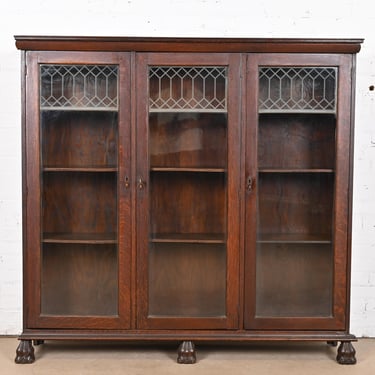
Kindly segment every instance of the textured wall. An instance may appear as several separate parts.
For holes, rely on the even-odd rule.
[[[375,91],[369,91],[369,85],[375,85],[375,45],[373,0],[353,0],[301,2],[286,0],[253,1],[243,0],[87,0],[75,1],[20,0],[16,1],[2,1],[0,5],[0,22],[1,26],[0,41],[0,196],[0,334],[15,334],[20,332],[22,324],[21,302],[22,298],[21,253],[21,154],[20,131],[20,53],[14,47],[13,34],[56,35],[180,36],[307,37],[362,37],[366,39],[358,58],[357,80],[353,231],[352,305],[351,310],[352,332],[360,336],[375,336],[375,111]]]

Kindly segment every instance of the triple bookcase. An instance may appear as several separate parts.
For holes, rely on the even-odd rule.
[[[16,359],[16,363],[31,363],[35,360],[34,346],[49,340],[107,340],[173,342],[180,343],[177,359],[179,363],[195,363],[195,343],[209,342],[290,341],[320,341],[339,346],[337,356],[338,363],[355,363],[354,338],[349,332],[351,217],[355,59],[362,39],[233,39],[16,36],[16,45],[22,52],[24,239],[24,324]]]

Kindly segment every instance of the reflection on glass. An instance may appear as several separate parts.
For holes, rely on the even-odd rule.
[[[336,103],[336,68],[314,67],[261,67],[259,71],[259,118],[258,141],[257,232],[256,267],[256,316],[272,318],[295,317],[328,317],[332,315],[333,301],[333,212],[335,173]]]
[[[150,268],[149,314],[153,316],[208,317],[225,316],[226,262],[225,246],[223,245],[162,243],[164,244],[155,244],[150,247],[150,254],[149,258]]]
[[[226,127],[227,123],[226,114],[206,113],[189,112],[185,113],[172,113],[154,113],[150,114],[149,124],[150,128],[150,160],[151,168],[160,167],[201,168],[226,168],[226,155],[227,151],[226,140]]]
[[[118,114],[117,109],[118,67],[101,65],[42,65],[40,67],[40,123],[41,145],[41,210],[42,214],[41,253],[41,314],[53,315],[101,316],[118,314],[118,276],[117,219],[118,203],[117,186],[118,156]]]
[[[149,144],[150,179],[149,291],[149,315],[164,317],[225,317],[226,283],[227,149],[226,77],[227,69],[223,67],[151,67],[150,71]]]

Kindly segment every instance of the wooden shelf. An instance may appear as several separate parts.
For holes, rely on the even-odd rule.
[[[215,234],[193,233],[179,234],[171,233],[166,234],[154,234],[150,242],[155,243],[191,243],[214,244],[223,244],[226,242],[224,234]]]
[[[281,169],[275,168],[261,168],[257,171],[260,173],[334,173],[334,169],[323,169],[313,168],[309,169],[291,168],[279,168]]]
[[[65,107],[41,107],[40,110],[44,112],[49,111],[62,111],[69,112],[67,111],[78,112],[91,112],[89,111],[96,112],[118,112],[118,108],[116,107],[76,107],[69,106]]]
[[[97,166],[87,166],[85,167],[78,166],[74,167],[43,167],[43,172],[117,172],[119,168],[112,166],[107,167]]]
[[[227,169],[221,168],[202,168],[182,167],[152,167],[150,170],[153,172],[182,172],[203,173],[225,173]]]
[[[156,108],[149,108],[149,113],[212,113],[214,114],[218,113],[222,114],[222,113],[226,114],[227,113],[227,109],[214,109],[186,108],[175,108],[177,109],[171,108],[160,108],[162,109]]]
[[[274,109],[268,110],[266,109],[262,109],[258,111],[259,115],[266,114],[314,114],[319,115],[323,114],[336,115],[336,109],[332,110],[328,110],[308,109],[304,109],[298,110],[294,109],[288,110],[290,109]]]
[[[332,242],[327,234],[303,234],[299,233],[295,234],[286,234],[280,233],[282,234],[262,234],[258,235],[257,243],[270,243],[274,244],[281,243],[291,243],[312,244],[331,244]]]
[[[116,236],[117,237],[116,233],[55,233],[45,233],[42,240],[43,243],[58,243],[62,244],[65,243],[74,244],[72,243],[79,244],[117,244]]]

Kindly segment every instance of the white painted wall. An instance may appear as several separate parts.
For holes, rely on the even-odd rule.
[[[0,334],[18,334],[22,328],[21,224],[21,164],[20,99],[20,52],[15,49],[13,35],[82,35],[137,36],[260,37],[314,37],[366,38],[362,50],[358,56],[357,83],[353,228],[353,249],[351,331],[358,336],[375,336],[375,103],[375,91],[369,91],[369,86],[375,84],[375,42],[373,0],[317,0],[307,2],[292,0],[252,0],[85,0],[2,0],[0,6],[0,196]]]

